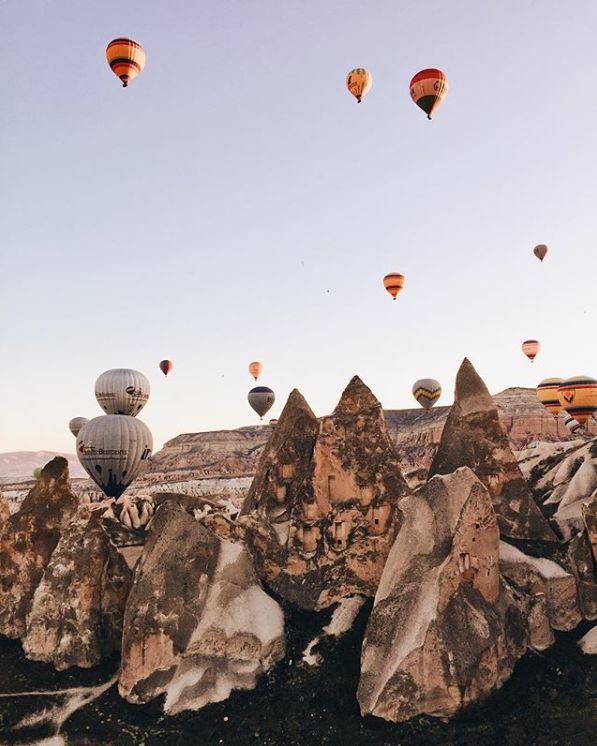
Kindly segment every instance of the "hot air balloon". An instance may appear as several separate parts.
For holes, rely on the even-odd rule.
[[[145,53],[142,46],[136,41],[126,38],[116,38],[109,43],[106,49],[106,55],[108,63],[115,75],[121,79],[124,87],[141,73],[145,65],[146,59]]]
[[[257,361],[249,363],[248,370],[253,377],[256,381],[261,374],[263,369],[263,364]]]
[[[43,468],[44,467],[38,466],[33,469],[33,475],[35,479],[39,479],[40,476]]]
[[[159,364],[159,368],[166,377],[173,368],[173,362],[169,360],[162,360]]]
[[[558,394],[560,402],[564,410],[577,421],[580,425],[584,425],[597,411],[597,380],[587,376],[577,376],[566,380],[561,384],[558,390]]]
[[[535,246],[533,250],[534,255],[542,262],[547,254],[548,252],[548,248],[545,244],[540,244]]]
[[[118,498],[126,489],[146,468],[153,446],[152,436],[147,426],[141,421],[133,417],[120,415],[108,415],[94,418],[81,430],[77,438],[77,454],[80,462],[90,476],[102,490],[106,496]]]
[[[275,394],[269,387],[259,386],[252,389],[248,394],[248,402],[255,412],[262,418],[272,406],[275,400]]]
[[[349,72],[346,77],[346,85],[348,90],[356,99],[358,103],[361,103],[362,99],[368,92],[371,88],[372,84],[372,76],[370,72],[363,68],[356,68]]]
[[[567,428],[572,435],[582,429],[582,427],[580,423],[570,415],[566,414],[564,417],[564,423]]]
[[[412,79],[410,83],[410,94],[412,99],[427,115],[428,119],[431,119],[434,112],[446,95],[448,90],[448,80],[445,74],[441,70],[432,68],[423,70],[416,74]]]
[[[150,383],[144,374],[132,369],[111,369],[101,374],[98,378],[95,385],[95,395],[98,402],[106,414],[136,416],[148,400],[150,391]]]
[[[559,415],[562,411],[562,407],[559,400],[558,391],[560,384],[563,383],[563,379],[559,378],[546,378],[539,383],[536,390],[537,398],[549,412],[555,416]]]
[[[441,396],[442,390],[440,383],[434,379],[427,378],[418,380],[413,384],[412,392],[414,397],[424,409],[430,409]]]
[[[522,343],[521,349],[523,353],[528,357],[532,363],[536,356],[539,353],[541,346],[538,340],[527,340]]]
[[[79,433],[83,426],[89,422],[88,418],[82,417],[76,417],[71,419],[69,423],[69,428],[72,434],[77,437]]]
[[[403,275],[398,273],[389,273],[384,277],[383,282],[385,288],[392,297],[395,300],[399,292],[403,289],[404,285],[405,279]]]

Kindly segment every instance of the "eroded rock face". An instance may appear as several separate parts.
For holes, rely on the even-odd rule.
[[[64,530],[34,594],[27,620],[27,634],[22,644],[29,658],[53,663],[58,670],[74,666],[88,668],[98,664],[104,656],[120,649],[124,609],[130,586],[132,573],[103,528],[99,511],[93,513],[88,505],[79,508],[72,521]]]
[[[65,458],[56,457],[44,467],[36,484],[24,500],[19,510],[6,520],[0,543],[0,633],[12,638],[24,636],[26,628],[26,616],[29,610],[33,594],[41,579],[45,568],[60,538],[61,533],[74,514],[78,506],[77,500],[70,490],[68,464]]]
[[[119,688],[121,695],[132,703],[146,702],[166,692],[166,709],[170,712],[199,708],[210,702],[225,699],[233,688],[253,688],[258,676],[284,654],[283,616],[280,608],[258,585],[247,551],[240,545],[221,541],[174,501],[164,501],[156,511],[142,556],[135,569],[134,583],[126,607]]]
[[[400,523],[398,500],[410,491],[400,471],[399,461],[386,428],[381,405],[361,380],[355,376],[344,392],[333,414],[318,421],[298,391],[292,393],[283,411],[271,440],[266,447],[243,511],[242,519],[260,576],[281,596],[306,609],[322,609],[352,594],[374,595],[387,557]]]
[[[2,494],[0,490],[0,537],[4,526],[8,519],[10,515],[10,510],[7,502]]]
[[[468,468],[460,468],[454,474],[432,478],[425,489],[400,500],[404,521],[386,564],[366,631],[361,658],[361,677],[357,694],[362,713],[375,715],[391,721],[402,721],[423,713],[449,717],[466,704],[486,695],[509,678],[516,660],[526,651],[528,636],[526,623],[509,590],[500,579],[498,563],[499,531],[489,492]]]
[[[485,385],[468,359],[465,358],[456,376],[455,399],[443,431],[441,442],[429,472],[430,476],[438,474],[449,474],[463,466],[469,466],[489,491],[502,535],[522,539],[556,540],[555,535],[534,501],[533,496],[522,474],[500,423],[495,405]]]
[[[594,538],[594,516],[597,509],[597,498],[593,498],[585,507],[584,513],[585,525],[582,531],[575,535],[568,545],[568,558],[573,573],[577,582],[579,606],[584,619],[592,620],[597,619],[597,562],[593,542]]]

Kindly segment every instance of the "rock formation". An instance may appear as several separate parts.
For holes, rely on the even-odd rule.
[[[355,376],[347,386],[333,414],[318,421],[299,392],[293,391],[280,417],[274,433],[263,454],[243,510],[243,521],[259,574],[282,597],[306,609],[321,609],[353,594],[373,596],[399,525],[398,500],[409,491],[401,472],[398,458],[386,428],[381,405],[360,379]]]
[[[119,688],[121,695],[131,702],[146,702],[166,692],[166,709],[171,712],[198,708],[210,702],[226,698],[233,688],[252,689],[258,676],[282,656],[284,651],[283,615],[277,603],[261,589],[253,572],[249,555],[241,545],[221,541],[174,501],[164,501],[157,510],[150,528],[142,557],[136,567],[133,586],[126,607]]]
[[[10,510],[7,502],[0,491],[0,537],[4,526],[10,516]]]
[[[597,619],[597,548],[595,544],[594,528],[595,524],[595,516],[597,512],[597,498],[593,498],[584,508],[585,525],[582,530],[573,537],[568,546],[568,559],[573,573],[577,582],[579,603],[581,612],[584,618],[591,620]]]
[[[403,721],[422,713],[449,717],[466,704],[486,695],[509,677],[516,661],[526,651],[528,636],[526,623],[508,588],[501,581],[498,568],[499,534],[496,518],[488,491],[468,468],[460,468],[453,474],[431,478],[426,488],[400,500],[403,523],[387,561],[367,627],[361,656],[361,677],[357,694],[362,713],[375,715],[393,721]]]
[[[62,530],[67,526],[77,507],[77,500],[70,490],[68,464],[64,458],[56,457],[43,468],[39,479],[22,504],[19,510],[7,519],[0,543],[0,633],[10,637],[21,637],[25,634],[26,618],[34,592],[42,577],[45,568],[60,538]]]
[[[79,508],[72,521],[64,530],[34,594],[27,620],[27,635],[23,642],[24,650],[30,658],[54,663],[58,670],[74,666],[86,668],[96,665],[106,655],[120,649],[124,609],[131,582],[131,572],[102,527],[100,514],[84,505]]]
[[[457,373],[454,403],[449,413],[440,444],[430,469],[430,476],[450,473],[462,466],[470,467],[490,492],[501,532],[505,536],[522,539],[556,540],[555,536],[536,504],[532,494],[522,474],[499,421],[495,405],[485,385],[468,359],[465,359]]]

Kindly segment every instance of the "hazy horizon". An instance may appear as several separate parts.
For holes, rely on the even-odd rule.
[[[274,388],[278,400],[266,419],[278,416],[290,390],[297,386],[318,415],[330,412],[351,376],[358,373],[387,409],[416,407],[410,388],[418,377],[436,377],[444,387],[438,406],[451,403],[455,374],[463,357],[469,357],[493,394],[512,386],[534,387],[545,376],[597,375],[594,225],[597,102],[587,92],[588,72],[597,62],[593,38],[597,8],[592,2],[508,2],[493,6],[472,2],[304,2],[146,3],[33,2],[0,4],[5,111],[0,130],[3,261],[0,287],[5,363],[0,374],[4,395],[0,451],[74,451],[74,440],[67,427],[70,417],[101,415],[93,393],[95,378],[109,367],[134,367],[149,376],[153,392],[140,417],[153,431],[155,450],[179,433],[259,424],[245,397],[253,382],[246,365],[256,358],[266,366],[259,383]],[[124,91],[104,61],[107,41],[122,34],[138,39],[148,52],[142,75]],[[424,67],[441,67],[450,79],[449,93],[431,123],[409,98],[408,83]],[[373,74],[373,88],[359,107],[345,89],[344,75],[353,67],[366,66]],[[393,303],[380,280],[390,270],[406,274],[405,290]],[[532,365],[519,350],[522,340],[540,338],[543,349]],[[551,251],[542,265],[531,253],[535,243],[548,243]],[[176,367],[166,380],[156,366],[165,357]]]

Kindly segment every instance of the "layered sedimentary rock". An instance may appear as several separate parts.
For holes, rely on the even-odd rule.
[[[321,609],[355,593],[373,596],[400,522],[398,500],[409,491],[401,472],[398,458],[386,428],[381,405],[361,380],[355,376],[345,390],[333,414],[318,421],[299,392],[293,391],[280,417],[274,433],[263,454],[243,511],[242,519],[260,576],[282,597],[306,609]]]
[[[249,555],[241,545],[221,541],[174,501],[164,501],[156,511],[142,556],[136,567],[133,586],[126,607],[119,688],[121,695],[131,702],[146,702],[166,692],[166,709],[171,712],[202,707],[209,702],[225,698],[233,688],[253,688],[258,676],[284,654],[283,616],[278,604],[261,589],[253,572]]]
[[[532,494],[522,474],[500,423],[495,405],[485,385],[468,359],[465,359],[457,373],[454,403],[449,413],[440,444],[430,469],[429,475],[448,474],[463,466],[470,467],[489,491],[498,520],[501,533],[512,538],[555,540],[555,535],[536,504]]]
[[[0,633],[10,637],[20,637],[25,633],[26,619],[34,592],[41,579],[46,566],[60,538],[61,533],[68,524],[78,507],[77,499],[70,490],[68,464],[64,458],[56,457],[44,467],[38,480],[23,502],[19,510],[6,520],[0,543]]]
[[[423,490],[402,499],[400,505],[404,521],[387,561],[364,638],[361,661],[361,677],[357,694],[362,713],[375,715],[393,721],[402,721],[423,713],[449,717],[466,704],[486,695],[509,677],[516,661],[526,651],[528,639],[526,621],[499,574],[499,531],[489,492],[468,468],[462,468],[450,475],[434,477]]]
[[[22,644],[29,658],[53,663],[58,670],[74,666],[87,668],[98,664],[104,656],[120,649],[124,609],[130,586],[132,574],[125,561],[109,538],[102,526],[99,512],[92,513],[90,506],[81,506],[62,534],[34,594],[27,620],[27,634]]]

